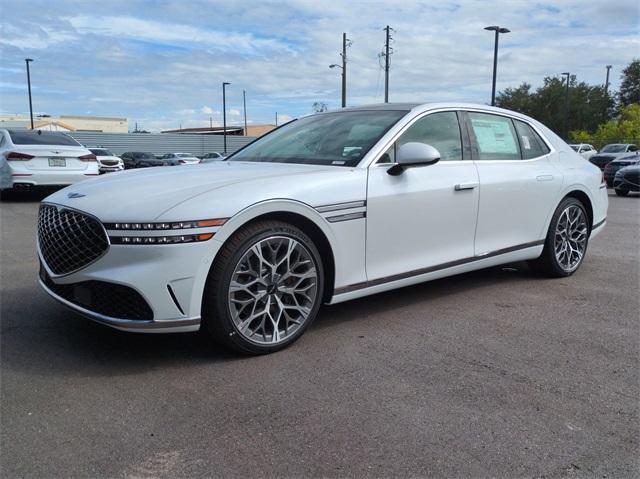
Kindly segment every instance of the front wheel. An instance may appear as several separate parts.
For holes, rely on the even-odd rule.
[[[625,197],[626,196],[629,194],[629,190],[623,189],[615,189],[615,192],[617,196]]]
[[[206,283],[203,299],[203,330],[219,343],[246,354],[261,354],[273,352],[288,346],[301,336],[317,315],[323,296],[324,274],[319,252],[313,242],[303,231],[288,223],[277,221],[260,221],[241,228],[223,245],[215,260]]]
[[[564,199],[557,208],[551,220],[541,256],[535,260],[529,261],[529,265],[533,270],[550,277],[564,277],[573,274],[579,267],[584,259],[587,250],[589,231],[588,218],[583,204],[575,198],[570,197]]]

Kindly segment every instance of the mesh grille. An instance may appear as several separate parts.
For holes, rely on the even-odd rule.
[[[56,206],[43,204],[40,208],[38,220],[38,237],[41,254],[52,272],[56,274],[67,274],[78,270],[94,261],[105,253],[109,246],[105,231],[100,223],[94,218],[72,210],[61,209],[60,212]]]
[[[122,285],[93,280],[69,284],[54,284],[45,271],[41,266],[40,276],[45,285],[56,294],[70,302],[91,311],[113,318],[119,319],[148,321],[153,320],[153,313],[149,305],[139,293],[133,289]]]

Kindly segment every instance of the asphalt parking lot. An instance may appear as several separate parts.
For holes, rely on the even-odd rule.
[[[607,229],[590,244],[585,263],[574,277],[556,280],[540,279],[521,264],[472,273],[325,308],[312,328],[293,347],[271,356],[244,358],[207,344],[198,334],[138,335],[119,332],[78,317],[47,297],[38,287],[34,229],[40,195],[22,195],[0,205],[1,252],[1,436],[0,471],[3,477],[181,477],[188,476],[245,477],[390,476],[487,477],[635,477],[639,476],[640,318],[640,196],[611,197]]]

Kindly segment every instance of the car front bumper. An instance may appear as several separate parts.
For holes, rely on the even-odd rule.
[[[40,285],[53,298],[82,315],[120,330],[135,332],[183,332],[199,330],[200,324],[200,312],[204,287],[211,263],[221,243],[211,240],[196,243],[153,245],[110,245],[106,253],[94,262],[79,270],[65,275],[54,275],[44,260],[38,243],[38,254],[41,262]],[[109,301],[127,303],[121,292],[110,292],[110,290],[129,290],[147,304],[151,315],[143,317],[128,317],[125,308],[108,307]],[[98,285],[103,308],[97,307],[83,285]],[[110,314],[114,310],[125,314]]]

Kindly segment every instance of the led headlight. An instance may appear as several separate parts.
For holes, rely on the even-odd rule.
[[[104,226],[106,230],[159,230],[182,229],[190,229],[197,228],[221,226],[226,222],[228,218],[222,218],[220,219],[214,219],[200,220],[177,222],[145,223],[105,223]]]
[[[176,244],[199,242],[206,241],[213,237],[215,233],[204,233],[200,234],[183,235],[167,236],[111,236],[110,239],[111,244],[133,245]]]

